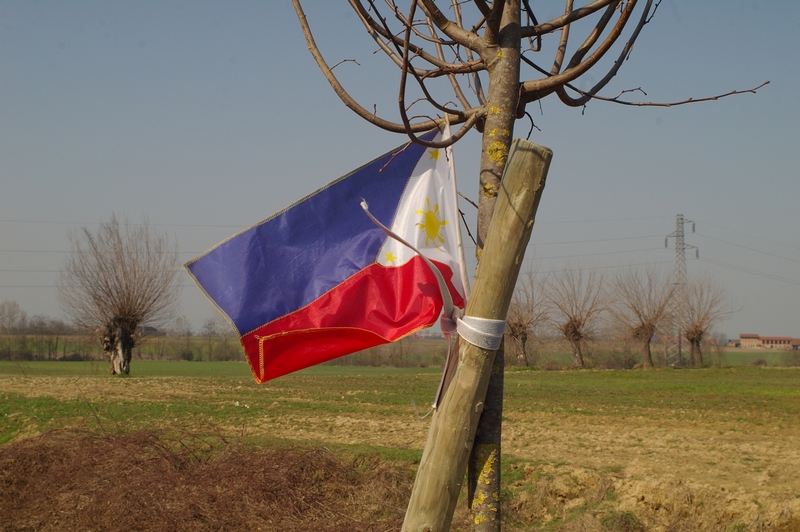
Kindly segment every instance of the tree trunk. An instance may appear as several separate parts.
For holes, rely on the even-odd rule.
[[[574,365],[579,368],[585,368],[585,363],[582,351],[581,340],[573,340],[570,341],[572,349],[573,361]]]
[[[518,364],[526,367],[530,365],[527,356],[526,348],[527,340],[527,335],[523,335],[520,339],[520,345],[521,351],[517,357],[517,362]]]
[[[477,255],[480,262],[484,248],[498,195],[510,152],[519,99],[520,71],[520,36],[521,6],[519,0],[507,0],[504,5],[499,23],[495,20],[487,20],[487,39],[491,39],[489,33],[496,30],[496,45],[489,48],[483,58],[486,62],[489,81],[487,100],[489,107],[483,131],[479,181],[480,187],[479,193],[477,229]],[[502,417],[504,354],[501,350],[498,356],[501,362],[494,361],[498,372],[491,371],[489,387],[492,391],[484,402],[482,416],[488,418],[480,423],[476,437],[482,447],[475,447],[469,461],[469,504],[473,518],[473,530],[483,532],[500,531],[500,484],[501,456],[500,449]],[[486,471],[487,482],[477,484],[478,478]],[[542,179],[546,174],[552,152],[548,154]],[[512,285],[516,285],[517,273],[507,279]],[[493,517],[481,521],[477,514]],[[496,271],[500,276],[506,272]],[[532,227],[527,229],[529,235]]]
[[[434,413],[403,525],[404,532],[435,532],[448,530],[462,486],[480,415],[482,411],[496,352],[486,350],[465,342],[460,342],[458,363],[438,409]],[[511,161],[503,182],[496,210],[486,240],[486,252],[476,270],[475,283],[465,311],[468,316],[505,320],[518,274],[530,236],[552,154],[551,150],[516,139],[509,154]]]
[[[701,349],[701,339],[689,339],[691,348],[691,360],[693,366],[703,366],[703,359]]]
[[[501,521],[500,501],[501,461],[501,445],[505,355],[503,345],[496,352],[484,404],[492,405],[492,409],[485,407],[480,417],[468,468],[468,497],[472,530],[479,532],[490,532],[500,529]]]
[[[105,331],[101,339],[104,351],[109,359],[111,374],[129,374],[133,348],[135,345],[134,335],[135,327],[131,331],[131,327],[115,324],[110,324],[105,327]]]
[[[652,359],[651,346],[651,337],[647,337],[646,339],[641,339],[642,359],[642,365],[646,368],[653,368],[654,364]]]

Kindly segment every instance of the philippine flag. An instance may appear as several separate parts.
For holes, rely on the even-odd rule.
[[[442,274],[456,307],[464,308],[466,291],[455,184],[451,170],[452,154],[451,149],[431,149],[410,142],[348,174],[271,217],[235,235],[186,264],[186,268],[204,292],[235,327],[256,381],[262,382],[357,351],[396,340],[436,323],[443,305],[435,275],[417,253],[386,235],[361,209],[362,198],[376,219],[425,255]],[[440,131],[433,131],[422,137],[427,140],[443,138]]]

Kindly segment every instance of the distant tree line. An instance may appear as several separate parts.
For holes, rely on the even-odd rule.
[[[98,342],[96,331],[81,327],[57,318],[41,315],[30,316],[15,300],[0,301],[0,360],[105,360],[107,356]],[[148,360],[183,360],[190,361],[211,360],[216,361],[243,360],[239,343],[232,329],[221,316],[209,318],[196,333],[185,316],[181,316],[168,325],[164,330],[142,325],[136,333],[137,343],[134,353],[137,358]]]
[[[72,325],[62,320],[40,315],[29,316],[16,301],[2,301],[0,305],[0,359],[8,360],[15,359],[35,359],[52,360],[67,357],[68,346],[74,348],[74,343],[68,340],[79,335],[79,331]]]
[[[704,364],[703,353],[716,325],[732,311],[724,289],[709,279],[692,280],[684,285],[678,285],[653,269],[627,269],[610,276],[588,268],[569,266],[542,276],[533,269],[520,277],[509,311],[506,334],[506,363],[521,365],[537,365],[537,354],[544,344],[559,339],[568,346],[572,356],[572,366],[580,368],[605,365],[653,367],[657,365],[700,366]],[[608,344],[616,345],[609,353],[622,355],[602,361],[587,361],[585,352],[589,344],[601,340],[606,346],[605,353],[609,354]],[[663,348],[663,356],[654,358],[652,346],[655,341]]]

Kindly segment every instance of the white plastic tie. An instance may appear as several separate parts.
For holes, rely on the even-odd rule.
[[[471,316],[465,316],[457,320],[457,329],[459,336],[471,344],[483,349],[490,350],[496,350],[500,347],[506,327],[506,321],[475,317]]]

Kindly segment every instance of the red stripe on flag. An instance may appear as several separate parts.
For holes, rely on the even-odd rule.
[[[442,304],[435,278],[421,258],[417,256],[400,267],[386,267],[376,264],[368,266],[302,309],[273,321],[243,336],[241,342],[249,363],[258,382],[262,382],[354,352],[393,341],[434,324],[441,313]],[[464,302],[451,283],[452,269],[440,263],[435,263],[446,280],[456,305],[463,307]]]

